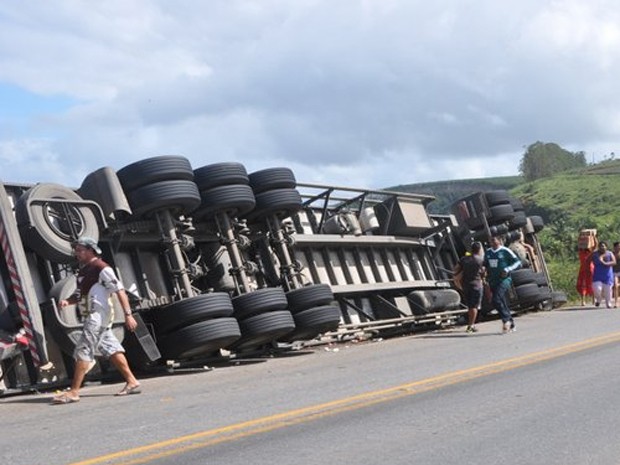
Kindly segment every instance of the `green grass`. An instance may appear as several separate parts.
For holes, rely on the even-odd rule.
[[[580,302],[575,286],[579,267],[577,251],[577,239],[579,230],[587,228],[597,229],[599,239],[610,243],[620,240],[620,162],[614,161],[536,181],[519,185],[510,191],[512,195],[521,199],[524,203],[528,214],[539,214],[545,219],[546,227],[539,235],[554,288],[566,292],[570,302]]]
[[[510,194],[523,200],[527,211],[533,211],[541,214],[548,222],[561,215],[571,220],[576,226],[587,227],[593,224],[609,225],[617,223],[620,218],[620,175],[602,174],[567,174],[523,184],[512,189]]]
[[[565,259],[555,260],[551,257],[545,255],[545,257],[551,279],[551,282],[554,290],[559,290],[564,291],[567,295],[569,302],[574,303],[580,302],[580,298],[576,289],[576,284],[579,268],[579,261],[577,257],[570,259]]]

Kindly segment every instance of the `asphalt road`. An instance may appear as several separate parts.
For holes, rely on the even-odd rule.
[[[25,465],[104,464],[264,464],[285,463],[308,464],[331,462],[377,464],[616,464],[620,462],[620,403],[617,398],[620,363],[620,310],[569,308],[550,312],[533,313],[517,317],[518,332],[501,336],[499,321],[482,323],[478,334],[466,335],[463,327],[371,342],[321,346],[272,358],[249,359],[230,366],[215,367],[212,371],[143,379],[144,394],[122,398],[113,397],[121,384],[87,385],[78,404],[49,406],[51,393],[1,398],[0,407],[4,421],[0,443],[0,463]]]

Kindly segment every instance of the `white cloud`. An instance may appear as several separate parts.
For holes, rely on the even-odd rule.
[[[620,44],[620,28],[619,24],[620,14],[617,4],[608,1],[590,2],[572,1],[552,2],[544,8],[540,12],[532,21],[530,26],[525,32],[531,41],[531,45],[538,44],[542,46],[537,50],[560,54],[567,58],[578,54],[591,59],[591,64],[601,69],[607,69],[615,63],[620,56],[618,45]]]
[[[516,173],[523,147],[538,140],[554,142],[573,150],[612,148],[620,132],[616,84],[619,73],[620,7],[610,0],[557,0],[510,2],[367,0],[345,2],[264,0],[228,0],[172,2],[151,0],[111,1],[101,3],[59,2],[28,5],[12,2],[0,4],[0,83],[10,83],[42,96],[63,96],[77,104],[60,114],[32,114],[31,134],[26,138],[0,126],[0,153],[4,179],[33,182],[42,180],[39,166],[46,166],[45,175],[75,185],[89,172],[105,165],[119,168],[144,157],[173,153],[187,156],[195,167],[227,160],[241,161],[250,172],[272,166],[290,166],[301,181],[375,188],[407,183]]]
[[[64,182],[71,178],[66,172],[67,168],[54,151],[50,150],[50,140],[42,139],[15,139],[8,141],[0,141],[0,164],[2,168],[2,173],[0,180],[4,182]],[[33,173],[38,177],[33,179]]]

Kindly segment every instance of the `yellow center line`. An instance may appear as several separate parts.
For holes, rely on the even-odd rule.
[[[196,449],[236,440],[246,437],[322,418],[421,393],[534,364],[608,344],[620,341],[620,331],[608,334],[568,345],[452,372],[384,389],[364,393],[328,402],[212,429],[106,455],[74,463],[69,465],[133,465],[142,464],[166,457],[180,454]]]

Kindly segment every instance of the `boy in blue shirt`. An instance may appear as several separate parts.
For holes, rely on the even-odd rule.
[[[495,236],[491,238],[490,248],[486,250],[484,261],[487,273],[487,280],[492,293],[492,301],[502,320],[502,332],[506,333],[511,331],[515,331],[515,325],[508,304],[506,295],[512,284],[510,273],[520,267],[521,263],[515,253],[503,245],[500,237]]]

